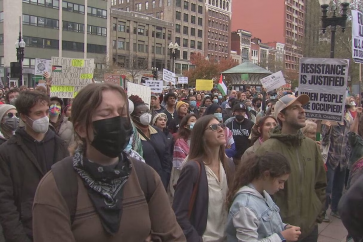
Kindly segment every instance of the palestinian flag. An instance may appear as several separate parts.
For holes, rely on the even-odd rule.
[[[52,67],[52,72],[62,72],[62,66],[58,66],[54,65]]]
[[[223,78],[222,74],[221,74],[218,85],[217,87],[220,92],[221,92],[223,96],[227,95],[227,88],[224,82],[223,83]]]

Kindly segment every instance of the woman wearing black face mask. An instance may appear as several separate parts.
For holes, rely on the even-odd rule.
[[[0,145],[7,141],[14,133],[17,128],[18,128],[19,124],[19,120],[17,111],[15,106],[7,104],[3,104],[1,105],[0,106],[0,117],[1,121],[0,126]]]
[[[131,115],[132,120],[134,124],[137,128],[142,145],[143,149],[143,157],[146,163],[152,167],[160,176],[165,188],[166,188],[169,182],[171,170],[172,162],[172,154],[170,154],[170,143],[167,142],[166,137],[162,131],[157,128],[150,125],[151,120],[151,116],[149,108],[140,97],[132,94],[129,98],[134,104],[135,108]]]
[[[169,203],[168,198],[160,179],[156,172],[148,166],[126,155],[123,151],[128,144],[132,129],[128,111],[128,103],[126,94],[119,85],[107,84],[91,84],[85,87],[79,92],[72,105],[72,116],[75,132],[82,143],[78,148],[73,156],[56,163],[40,183],[34,200],[33,211],[33,229],[34,241],[41,242],[61,242],[65,241],[92,242],[106,241],[110,242],[127,241],[144,241],[148,238],[158,241],[185,241],[182,231],[178,225]]]

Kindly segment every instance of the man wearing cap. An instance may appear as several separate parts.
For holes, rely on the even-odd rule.
[[[235,119],[226,125],[232,132],[233,134],[233,138],[235,142],[235,146],[236,152],[233,158],[236,165],[238,164],[243,154],[250,146],[249,135],[250,137],[251,130],[254,124],[253,122],[248,119],[245,118],[246,113],[247,111],[246,106],[242,103],[238,103],[233,105],[233,114],[235,118]]]
[[[256,155],[262,155],[267,151],[273,151],[278,152],[285,156],[290,162],[291,168],[291,173],[289,178],[285,184],[285,188],[274,194],[273,199],[280,209],[280,214],[284,223],[293,224],[300,227],[302,233],[299,239],[300,242],[308,242],[312,241],[316,242],[318,237],[318,228],[317,223],[322,222],[323,209],[323,205],[325,201],[325,190],[327,186],[326,175],[322,159],[319,148],[314,141],[304,136],[300,130],[305,126],[306,117],[304,107],[309,101],[308,95],[301,95],[297,97],[290,95],[285,95],[276,102],[274,114],[280,124],[272,132],[270,138],[262,144],[260,148],[256,151]]]

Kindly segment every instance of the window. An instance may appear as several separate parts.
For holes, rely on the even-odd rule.
[[[107,11],[105,10],[92,7],[88,7],[88,8],[87,12],[89,16],[90,15],[102,18],[107,18]]]
[[[199,29],[198,30],[198,37],[201,38],[203,37],[203,31]]]
[[[197,49],[202,50],[202,42],[198,41],[197,44]]]
[[[183,59],[186,60],[188,59],[188,52],[187,51],[183,51]]]
[[[161,44],[156,44],[156,54],[162,54],[162,48]]]
[[[196,36],[196,29],[195,28],[191,28],[191,36]]]
[[[149,2],[145,2],[145,10],[148,10],[149,8]]]
[[[164,0],[159,0],[159,7],[162,7],[162,1]]]
[[[87,45],[87,52],[90,53],[96,53],[105,54],[106,52],[106,46],[102,45],[88,44]],[[82,44],[83,46],[83,43],[79,43],[77,44]]]
[[[191,16],[191,23],[194,24],[196,23],[196,16]]]
[[[174,25],[176,26],[175,32],[176,31],[178,33],[180,33],[181,29],[181,25],[179,24]]]
[[[55,49],[59,49],[59,41],[54,39],[47,39],[35,37],[24,36],[23,38],[26,43],[26,46],[40,48],[46,48]]]
[[[183,39],[183,47],[188,47],[188,39]]]
[[[195,40],[191,40],[190,43],[190,48],[195,48]]]
[[[152,8],[155,8],[155,0],[153,0],[152,3]]]
[[[145,29],[143,28],[138,28],[137,34],[140,35],[145,35]]]
[[[199,26],[203,26],[203,22],[202,24],[203,21],[202,18],[198,17],[198,24]]]
[[[184,9],[187,10],[189,9],[189,2],[188,1],[184,1]]]
[[[192,3],[191,6],[191,11],[196,12],[196,4]]]
[[[180,45],[180,37],[175,37],[175,42],[179,44],[177,45]]]
[[[203,7],[199,5],[198,6],[198,12],[199,14],[203,14]]]
[[[138,52],[144,52],[144,43],[140,42],[138,44]]]
[[[189,18],[189,15],[185,13],[184,14],[184,19],[183,17],[184,22],[188,22]]]
[[[183,34],[189,35],[188,34],[188,27],[187,26],[183,26]]]
[[[137,4],[136,5],[136,11],[141,11],[142,9],[142,5],[143,4],[139,3]]]
[[[181,20],[181,12],[177,11],[176,12],[176,18],[177,20]]]

